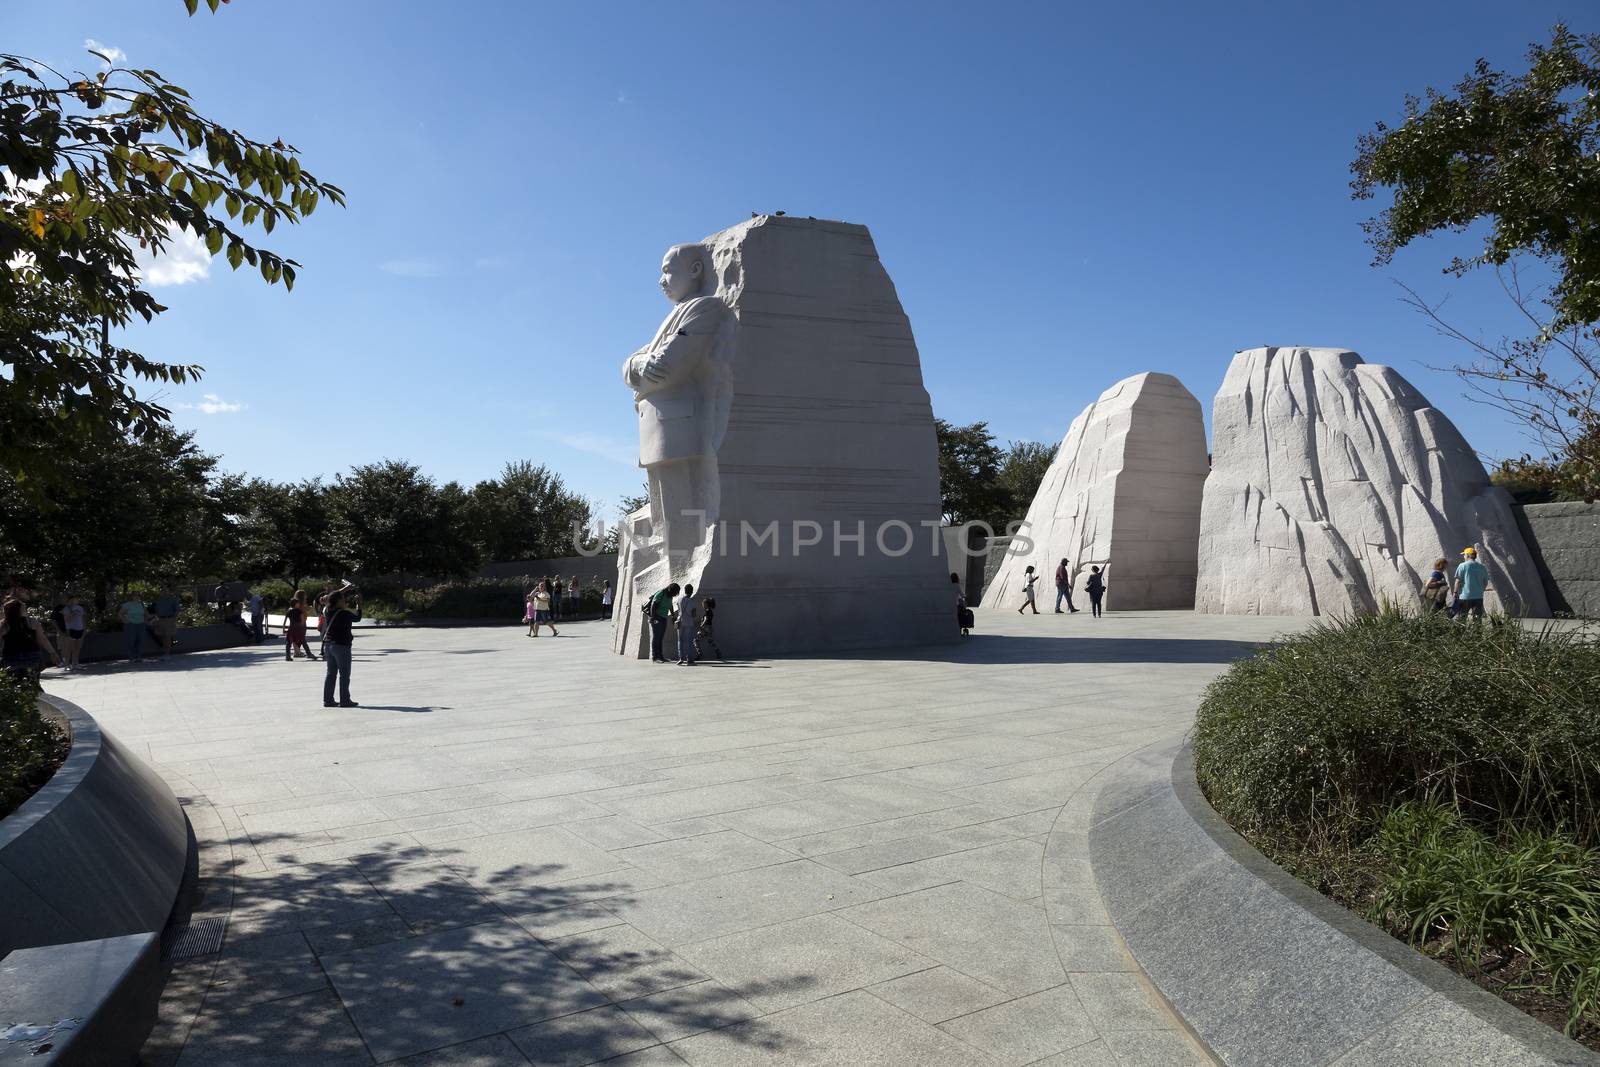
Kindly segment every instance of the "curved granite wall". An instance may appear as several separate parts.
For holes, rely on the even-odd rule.
[[[66,718],[74,736],[69,756],[50,782],[0,823],[0,957],[16,949],[162,930],[173,905],[186,867],[188,834],[184,812],[166,783],[146,764],[99,727],[92,717],[70,702],[42,696],[40,700]]]

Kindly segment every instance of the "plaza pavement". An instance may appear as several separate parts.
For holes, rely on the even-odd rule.
[[[519,628],[358,630],[353,689],[362,709],[323,709],[321,664],[284,663],[280,646],[191,654],[162,665],[103,667],[47,681],[47,690],[81,705],[161,771],[184,802],[198,839],[200,889],[144,1060],[148,1065],[403,1064],[435,1067],[827,1064],[1172,1066],[1209,1062],[1151,989],[1107,919],[1089,867],[1087,833],[1095,794],[1125,757],[1188,729],[1200,689],[1232,660],[1301,621],[1150,612],[1088,616],[981,616],[975,637],[942,648],[680,668],[625,661],[608,653],[605,623],[576,623],[533,641]],[[737,626],[725,619],[724,648],[737,650]]]

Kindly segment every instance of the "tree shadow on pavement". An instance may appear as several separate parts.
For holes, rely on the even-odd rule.
[[[776,1050],[784,1040],[756,1019],[763,1013],[748,1000],[766,991],[762,984],[733,986],[716,981],[624,920],[613,909],[632,902],[643,872],[617,861],[617,870],[586,875],[573,858],[514,855],[517,841],[474,839],[423,848],[398,837],[352,846],[343,859],[326,859],[328,834],[248,834],[236,824],[232,831],[203,797],[184,797],[185,808],[200,817],[198,878],[179,922],[164,938],[170,955],[160,1019],[140,1062],[147,1067],[300,1063],[371,1064],[492,1037],[500,1049],[509,1041],[534,1062],[595,1062],[700,1032],[725,1029],[729,1042]],[[783,980],[786,991],[814,983],[803,977]],[[183,938],[208,924],[215,937]],[[579,848],[587,863],[597,862],[592,849]],[[530,827],[527,848],[543,836]],[[556,843],[569,836],[547,827]]]

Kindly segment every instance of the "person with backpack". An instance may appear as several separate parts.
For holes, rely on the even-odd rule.
[[[1448,559],[1441,557],[1434,561],[1433,567],[1423,587],[1421,594],[1421,605],[1425,615],[1437,614],[1446,611],[1449,594],[1449,583],[1445,571],[1448,566]]]
[[[667,663],[664,653],[664,638],[667,624],[674,611],[674,600],[680,592],[680,586],[676,583],[672,583],[651,597],[644,606],[643,610],[649,622],[651,638],[651,659],[653,663]]]
[[[1102,566],[1091,566],[1089,576],[1086,582],[1086,590],[1090,596],[1092,615],[1097,618],[1102,616],[1102,603],[1106,585]],[[1109,560],[1104,567],[1109,568]]]

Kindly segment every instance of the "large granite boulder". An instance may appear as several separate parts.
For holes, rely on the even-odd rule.
[[[668,582],[693,583],[699,595],[715,597],[718,643],[730,657],[955,641],[955,592],[941,543],[937,444],[931,407],[909,321],[866,227],[839,222],[762,216],[666,254],[661,287],[675,305],[653,341],[628,358],[623,377],[634,390],[651,504],[628,517],[620,558],[614,648],[627,656],[648,656],[648,632],[638,608]]]
[[[1201,496],[1208,470],[1202,407],[1175,376],[1146,372],[1124,379],[1108,389],[1074,420],[994,578],[984,591],[984,608],[1015,610],[1020,604],[1026,566],[1033,565],[1040,576],[1036,589],[1046,611],[1054,601],[1054,574],[1062,558],[1068,559],[1076,595],[1082,595],[1082,574],[1091,565],[1114,561],[1107,571],[1105,606],[1123,610],[1192,608],[1194,603]]]
[[[1234,359],[1214,402],[1212,469],[1203,496],[1196,609],[1215,614],[1322,615],[1375,610],[1384,601],[1408,607],[1417,605],[1421,586],[1436,557],[1447,557],[1452,572],[1464,547],[1477,546],[1491,576],[1486,606],[1532,616],[1548,616],[1547,599],[1505,492],[1491,485],[1481,462],[1456,428],[1393,368],[1365,363],[1355,352],[1331,348],[1263,348],[1241,351]]]

